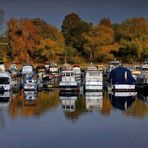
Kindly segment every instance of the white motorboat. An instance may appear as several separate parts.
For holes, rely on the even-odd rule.
[[[9,73],[7,72],[1,72],[0,75],[0,91],[10,91],[13,87],[13,85],[11,77]]]
[[[29,74],[34,72],[33,66],[31,65],[27,65],[23,66],[22,70],[22,74]]]
[[[75,73],[74,71],[62,71],[62,75],[60,83],[59,82],[60,91],[79,91],[79,86],[77,80],[76,82]]]
[[[57,64],[58,63],[56,63],[53,61],[52,61],[49,66],[49,73],[53,75],[55,77],[53,78],[58,78],[59,76],[59,68]]]
[[[28,78],[27,76],[26,79],[25,78],[23,86],[24,90],[37,90],[37,82],[36,78],[34,78],[31,74]]]
[[[87,69],[86,71],[85,80],[85,90],[88,91],[95,91],[97,90],[102,91],[103,89],[103,74],[102,70],[98,70],[97,67],[91,64]]]
[[[137,91],[141,92],[145,91],[146,92],[148,88],[148,64],[146,63],[147,64],[143,64],[141,67],[141,73],[138,75],[137,80]]]
[[[74,71],[75,72],[76,80],[80,85],[81,81],[81,69],[79,65],[74,65],[72,69],[72,71]]]

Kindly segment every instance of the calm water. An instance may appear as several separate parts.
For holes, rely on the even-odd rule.
[[[0,148],[47,148],[60,148],[58,147],[67,148],[113,148],[117,147],[124,148],[146,148],[148,145],[148,102],[147,98],[142,95],[122,93],[111,94],[98,92],[94,93],[89,93],[77,95],[74,94],[70,95],[59,94],[59,90],[54,90],[50,92],[41,92],[37,94],[34,92],[21,92],[21,91],[16,94],[1,94],[0,113]],[[11,95],[11,98],[8,103],[3,97]],[[33,101],[29,101],[30,98]]]

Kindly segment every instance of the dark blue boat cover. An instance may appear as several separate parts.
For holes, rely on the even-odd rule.
[[[115,84],[134,84],[135,83],[135,79],[134,79],[130,70],[124,67],[120,66],[114,69],[110,72],[109,79],[110,83]]]

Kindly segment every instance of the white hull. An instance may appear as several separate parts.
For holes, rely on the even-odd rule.
[[[99,91],[103,90],[103,83],[101,82],[86,82],[85,85],[85,90],[87,91],[91,90],[89,91],[101,90]]]
[[[129,92],[114,92],[114,96],[117,97],[125,97],[132,96],[136,96],[137,92],[132,91],[134,92],[131,91]]]
[[[123,84],[115,84],[117,85],[112,85],[112,90],[119,91],[126,91],[135,90],[135,85]]]
[[[62,78],[59,84],[60,90],[61,91],[78,91],[79,90],[79,86],[78,83],[75,78],[75,73],[72,71],[63,71],[62,74]]]

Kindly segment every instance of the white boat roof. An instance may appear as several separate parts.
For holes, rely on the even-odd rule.
[[[66,70],[67,71],[62,71],[62,73],[76,73],[74,71],[70,71]]]
[[[10,77],[10,74],[7,72],[0,72],[0,77]]]
[[[88,71],[96,71],[97,69],[97,67],[93,65],[89,66],[87,68]]]
[[[140,67],[143,68],[148,68],[148,64],[144,64]]]

